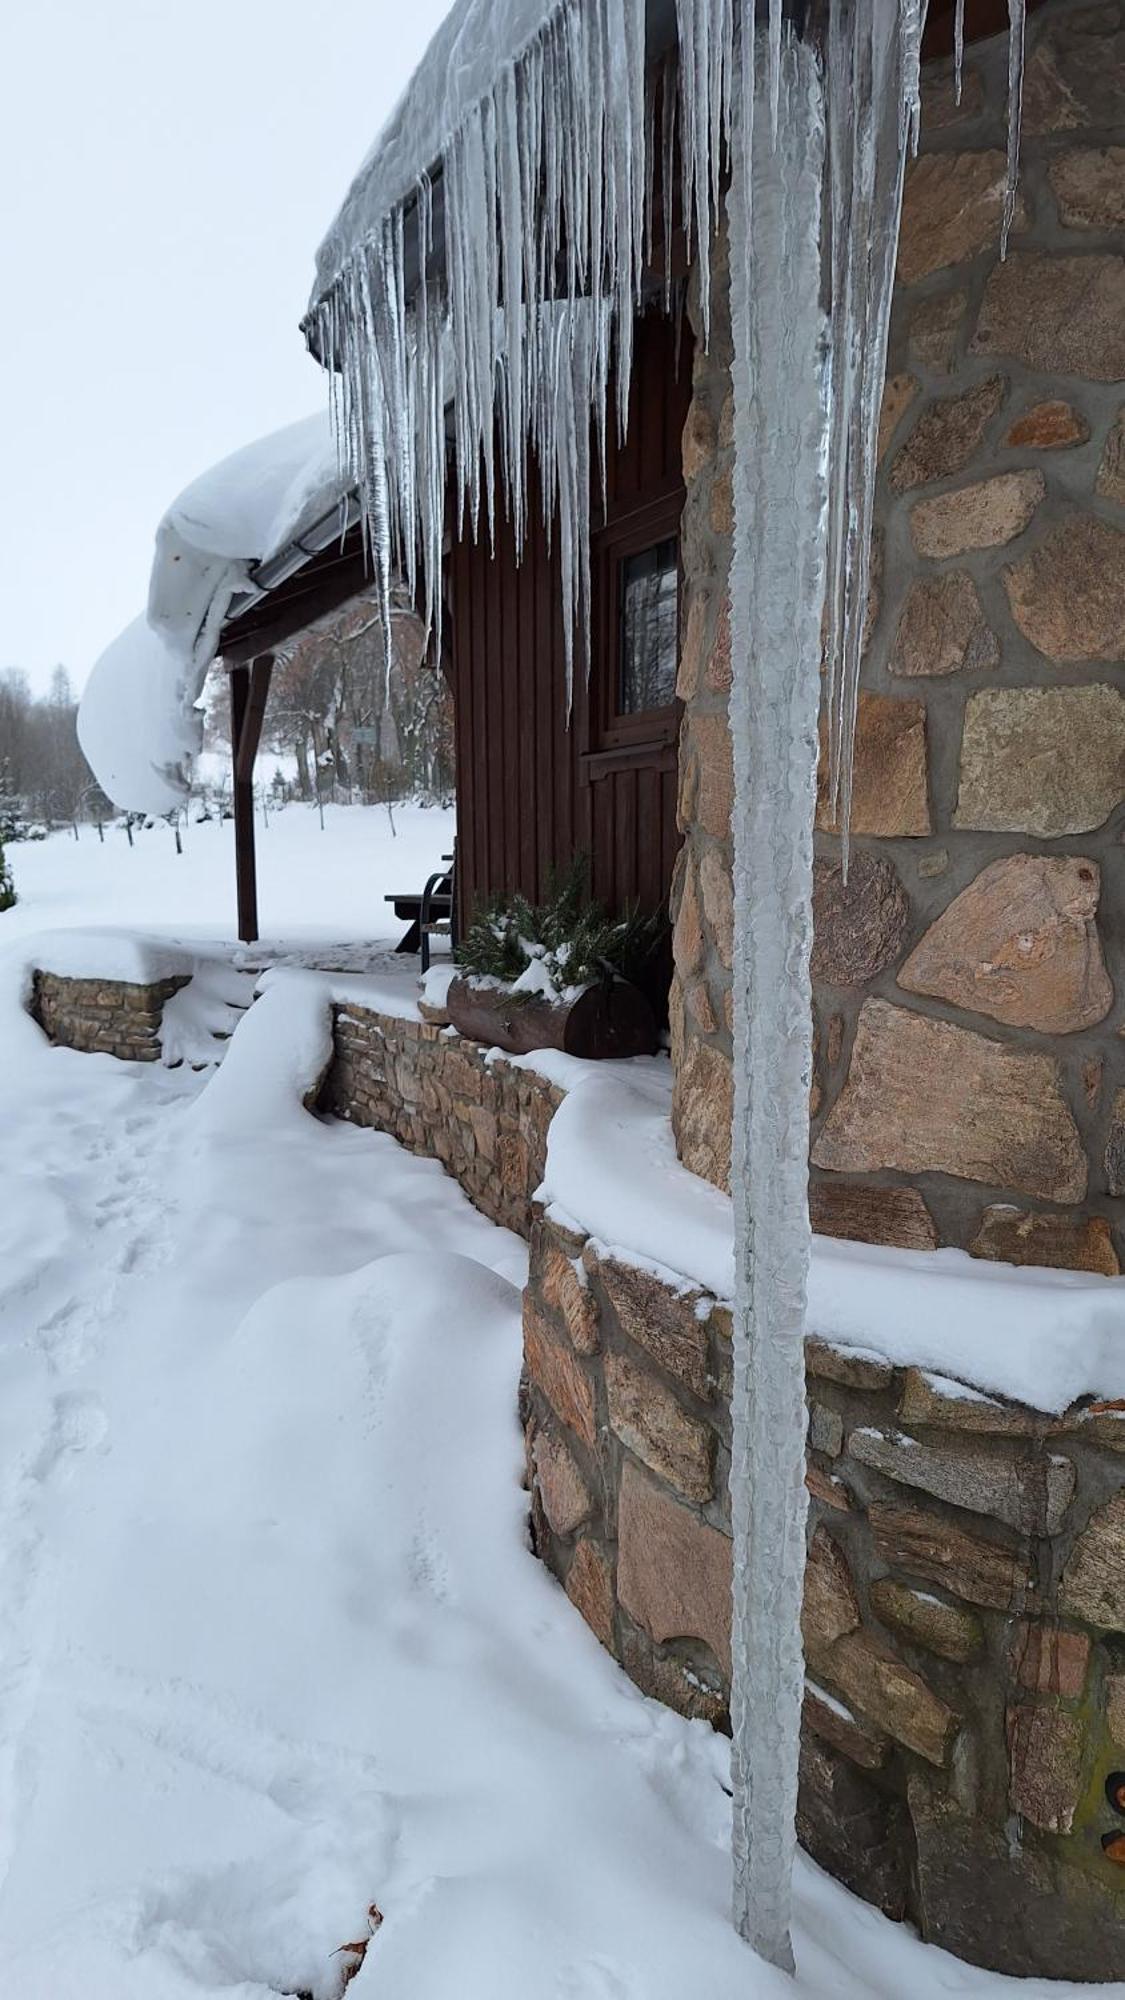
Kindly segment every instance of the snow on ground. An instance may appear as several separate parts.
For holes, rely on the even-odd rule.
[[[611,1662],[527,1547],[516,1405],[524,1244],[480,1218],[436,1164],[406,1155],[387,1137],[309,1116],[299,1104],[326,1046],[326,988],[299,974],[274,983],[236,1031],[222,1069],[208,1077],[48,1049],[16,1000],[23,943],[0,962],[0,1417],[0,1990],[7,2000],[260,2000],[296,1990],[335,2000],[373,1901],[385,1918],[348,1993],[397,2000],[728,2000],[930,2000],[1009,1988],[923,1946],[800,1861],[796,1988],[754,1960],[728,1924],[726,1741],[640,1697]]]
[[[74,925],[170,929],[178,936],[234,940],[236,932],[233,822],[213,820],[199,825],[191,819],[180,829],[184,853],[176,855],[174,831],[163,821],[135,832],[131,849],[122,826],[107,827],[103,844],[92,826],[83,826],[77,842],[71,833],[56,833],[41,843],[16,842],[7,849],[20,901],[0,918],[0,947],[17,935]],[[280,812],[256,813],[260,924],[266,945],[348,943],[352,958],[367,940],[396,940],[403,928],[382,898],[388,893],[419,889],[454,843],[453,811],[420,807],[325,807],[322,833],[316,807],[293,803]]]

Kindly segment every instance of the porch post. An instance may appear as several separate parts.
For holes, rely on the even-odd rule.
[[[238,934],[240,940],[250,944],[258,939],[258,928],[255,841],[253,813],[253,774],[272,670],[273,654],[263,654],[248,664],[230,668],[232,756]]]

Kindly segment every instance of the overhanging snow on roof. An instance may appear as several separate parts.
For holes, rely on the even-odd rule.
[[[246,446],[199,477],[174,500],[157,528],[147,610],[99,656],[83,694],[78,717],[79,741],[98,780],[117,805],[139,812],[163,813],[180,804],[189,787],[191,762],[202,744],[202,713],[196,706],[229,613],[245,606],[341,533],[347,521],[347,479],[342,476],[328,413],[318,413]]]

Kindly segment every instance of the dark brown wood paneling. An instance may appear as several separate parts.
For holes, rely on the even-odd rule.
[[[665,906],[676,852],[674,717],[659,743],[606,752],[598,739],[602,682],[615,614],[601,601],[594,606],[590,685],[578,665],[572,717],[568,721],[558,551],[549,551],[535,473],[524,561],[517,563],[514,536],[506,519],[497,521],[494,556],[484,522],[479,540],[455,539],[449,559],[450,651],[456,734],[459,891],[462,924],[482,897],[517,889],[537,899],[545,895],[551,873],[565,869],[579,850],[589,855],[594,892],[616,909],[638,900],[647,910]],[[674,521],[682,494],[681,439],[691,390],[691,338],[684,328],[676,370],[676,328],[657,313],[638,322],[627,438],[619,444],[611,414],[605,506],[597,483],[593,523],[596,556],[601,535],[615,537],[633,514],[664,500]]]

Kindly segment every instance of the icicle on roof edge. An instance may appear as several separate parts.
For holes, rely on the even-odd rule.
[[[669,3],[665,0],[458,0],[357,177],[318,255],[318,277],[304,325],[309,346],[331,372],[333,413],[342,464],[355,485],[385,607],[396,569],[439,637],[446,494],[446,409],[451,417],[459,526],[494,534],[498,498],[506,505],[520,552],[528,521],[528,448],[538,461],[545,519],[559,540],[569,696],[577,640],[588,662],[590,602],[589,523],[592,482],[604,469],[611,380],[620,431],[628,413],[633,327],[651,251],[654,163],[669,183],[679,123],[682,215],[689,242],[711,243],[729,150],[735,39],[752,0],[675,0],[675,53],[663,64],[663,118],[656,134],[656,89],[646,89],[646,33]],[[831,360],[833,398],[827,712],[833,801],[847,823],[860,656],[867,592],[877,416],[887,338],[880,308],[893,284],[906,138],[917,144],[924,0],[886,0],[880,31],[901,46],[905,79],[903,150],[890,170],[870,143],[861,150],[866,181],[835,202],[829,251],[836,321],[869,300],[873,339]],[[858,89],[856,11],[840,0],[828,12],[827,78],[837,147],[850,145],[845,88]],[[1025,0],[1010,0],[1008,220],[1014,205]],[[769,108],[775,131],[784,0],[768,0]],[[879,252],[870,272],[851,253],[877,227]],[[709,319],[709,258],[698,257],[703,332]]]

